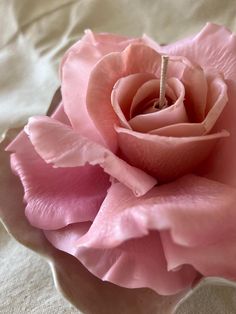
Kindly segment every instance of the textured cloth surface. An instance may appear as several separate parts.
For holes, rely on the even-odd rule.
[[[133,1],[123,0],[49,0],[0,0],[0,131],[1,137],[8,128],[23,126],[28,117],[32,115],[45,113],[51,98],[59,84],[58,75],[58,65],[64,51],[82,35],[84,29],[89,28],[97,32],[103,31],[135,36],[139,36],[145,33],[154,38],[160,43],[167,43],[198,32],[204,25],[208,21],[224,24],[229,27],[232,31],[236,31],[236,10],[235,1],[207,0],[192,1],[186,0],[175,1],[171,0],[137,0]],[[54,287],[50,269],[45,260],[11,239],[2,226],[0,226],[0,313],[6,314],[31,313],[79,313],[58,293]],[[210,286],[200,289],[179,307],[177,314],[231,314],[236,313],[236,290],[230,287]]]

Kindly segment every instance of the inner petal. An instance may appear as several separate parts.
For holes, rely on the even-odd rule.
[[[220,74],[214,72],[214,75],[207,75],[208,83],[208,88],[206,108],[206,115],[203,121],[199,123],[180,123],[162,127],[163,128],[153,129],[150,133],[159,135],[180,137],[193,136],[199,136],[209,134],[214,127],[222,112],[228,100],[227,91],[227,86],[224,80]]]
[[[159,95],[160,84],[160,80],[155,77],[155,78],[144,83],[136,92],[133,98],[132,103],[130,107],[130,117],[131,119],[139,114],[143,113],[147,113],[157,111],[154,107],[153,109],[154,104],[158,101]],[[174,101],[178,98],[175,92],[172,88],[168,83],[168,79],[167,81],[166,88],[166,98],[170,101],[168,105],[170,105],[170,103]]]
[[[175,77],[180,79],[183,83],[185,87],[185,104],[187,112],[191,122],[200,122],[204,119],[205,115],[206,104],[207,92],[207,82],[205,74],[202,68],[197,64],[190,62],[190,60],[182,56],[171,56],[169,61],[168,74],[171,77]]]
[[[131,103],[134,96],[137,90],[141,86],[146,82],[156,77],[155,75],[150,73],[136,73],[119,79],[114,86],[112,91],[111,98],[112,107],[117,115],[122,126],[131,129],[128,122],[130,110]]]
[[[185,90],[183,85],[178,79],[174,78],[167,79],[166,97],[168,101],[169,106],[162,110],[154,108],[154,103],[158,101],[159,93],[160,81],[156,79],[150,80],[142,85],[138,90],[133,99],[131,106],[131,119],[129,120],[129,124],[134,131],[141,132],[149,132],[156,129],[173,124],[180,123],[184,123],[189,121],[185,108],[184,103]]]

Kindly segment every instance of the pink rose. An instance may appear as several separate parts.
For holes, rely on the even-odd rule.
[[[236,207],[236,164],[235,148],[236,134],[235,120],[236,114],[236,39],[227,29],[209,23],[198,35],[176,43],[161,47],[146,36],[135,39],[106,34],[95,34],[90,31],[66,53],[61,66],[61,81],[62,101],[51,118],[42,116],[31,118],[25,129],[8,148],[11,152],[12,170],[19,176],[24,187],[26,207],[25,214],[32,225],[43,230],[47,238],[55,247],[77,257],[90,272],[100,278],[128,288],[148,287],[163,295],[170,295],[190,287],[198,276],[220,276],[230,279],[236,279]],[[159,96],[161,54],[170,55],[166,89],[167,107],[159,110],[154,108]]]

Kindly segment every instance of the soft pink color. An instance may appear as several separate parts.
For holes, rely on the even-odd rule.
[[[100,278],[128,288],[148,287],[163,295],[170,295],[191,287],[196,279],[202,276],[219,276],[236,280],[235,250],[236,230],[236,150],[235,104],[236,98],[236,37],[223,27],[208,23],[198,35],[167,46],[160,46],[148,37],[129,38],[108,34],[97,34],[87,31],[83,38],[67,51],[61,65],[61,79],[62,101],[52,117],[32,117],[25,129],[8,148],[12,153],[11,161],[13,170],[20,178],[25,191],[26,215],[31,224],[43,230],[47,238],[55,247],[76,257],[91,272]],[[167,76],[166,96],[169,105],[163,109],[158,108],[160,77],[161,54],[168,54],[170,59]]]

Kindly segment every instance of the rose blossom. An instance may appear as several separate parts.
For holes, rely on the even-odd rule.
[[[235,150],[236,129],[235,124],[236,78],[236,37],[223,27],[209,24],[198,35],[176,43],[161,47],[146,36],[136,39],[106,34],[95,34],[90,31],[66,53],[61,65],[61,83],[62,101],[51,118],[42,116],[30,118],[25,129],[7,149],[12,152],[11,158],[12,168],[20,178],[24,187],[26,207],[25,214],[32,225],[43,230],[47,238],[56,248],[74,255],[95,275],[102,279],[128,288],[148,287],[163,295],[173,294],[191,286],[194,280],[200,276],[220,276],[230,279],[236,279],[235,252],[236,197]],[[166,89],[167,108],[155,108],[159,96],[161,54],[169,55]]]

